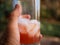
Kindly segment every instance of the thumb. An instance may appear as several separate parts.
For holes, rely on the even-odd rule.
[[[19,5],[17,3],[14,9],[11,13],[10,17],[17,19],[18,19],[18,18],[22,13],[22,7]]]
[[[18,8],[20,8],[18,4],[16,4],[14,10]]]
[[[15,9],[16,11],[18,9],[20,16],[22,13],[22,5],[16,4]]]

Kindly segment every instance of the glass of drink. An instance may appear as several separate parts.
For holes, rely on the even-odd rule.
[[[20,32],[20,44],[23,45],[40,45],[40,39],[41,41],[40,34],[40,22],[37,21],[37,19],[41,19],[39,18],[40,16],[40,0],[13,0],[13,8],[14,8],[16,4],[22,5],[23,10],[22,8],[23,12],[22,14],[30,14],[31,18],[32,16],[31,20],[29,19],[19,17],[18,21],[18,25]],[[36,20],[32,20],[35,19],[36,19]],[[21,2],[20,3],[20,1],[21,1]]]
[[[21,45],[24,45],[22,44],[27,45],[38,45],[39,44],[41,39],[40,36],[40,22],[39,22],[36,20],[31,20],[23,18],[24,19],[20,18],[19,21],[18,26],[19,24],[18,28],[19,26],[20,34],[20,41]]]

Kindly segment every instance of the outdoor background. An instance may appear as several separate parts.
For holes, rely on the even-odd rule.
[[[41,41],[41,45],[60,45],[60,0],[39,0],[41,1],[40,6],[41,4],[40,11],[40,15],[38,16],[39,20],[41,23],[41,32],[43,36],[43,39]],[[12,10],[12,2],[11,1],[13,0],[0,0],[0,35],[2,35],[2,33],[6,30],[7,22],[8,24],[8,19],[6,18],[8,18],[10,13]],[[23,10],[23,14],[27,14],[26,13],[31,15],[33,20],[34,17],[35,19],[34,11],[33,13],[34,9],[33,7],[32,4],[33,6],[32,0],[21,0],[22,2]],[[23,7],[23,5],[24,5],[24,6]],[[26,12],[26,10],[27,10],[27,11]]]
[[[45,45],[60,45],[60,0],[41,0],[41,11],[40,15],[41,27],[41,33],[46,37],[42,40],[46,40],[41,42],[45,42],[44,44],[42,43],[43,45],[47,44]]]

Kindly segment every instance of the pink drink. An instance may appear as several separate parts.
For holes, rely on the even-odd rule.
[[[38,43],[40,40],[40,23],[36,20],[31,20],[25,19],[21,19],[19,20],[19,24],[20,36],[20,43],[23,44],[27,44]]]

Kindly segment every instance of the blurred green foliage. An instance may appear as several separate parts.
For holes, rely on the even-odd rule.
[[[43,9],[45,8],[41,7],[41,17],[44,18],[51,18],[51,12],[47,9]]]
[[[41,22],[41,33],[44,35],[51,36],[55,36],[60,37],[60,25],[48,23],[49,22]]]
[[[5,30],[7,25],[7,17],[6,19],[7,14],[11,12],[12,8],[11,7],[11,2],[10,4],[9,0],[2,0],[4,1],[0,0],[0,32]]]
[[[48,36],[57,36],[57,37],[60,37],[60,8],[59,7],[60,7],[60,1],[59,0],[41,0],[41,19],[43,19],[43,20],[41,20],[41,32],[43,35],[48,35]],[[52,21],[53,23],[50,23]],[[57,23],[57,22],[59,22]],[[46,20],[45,19],[46,19]],[[47,20],[48,19],[48,20]],[[50,21],[49,20],[50,20]],[[58,24],[59,23],[59,24]]]

